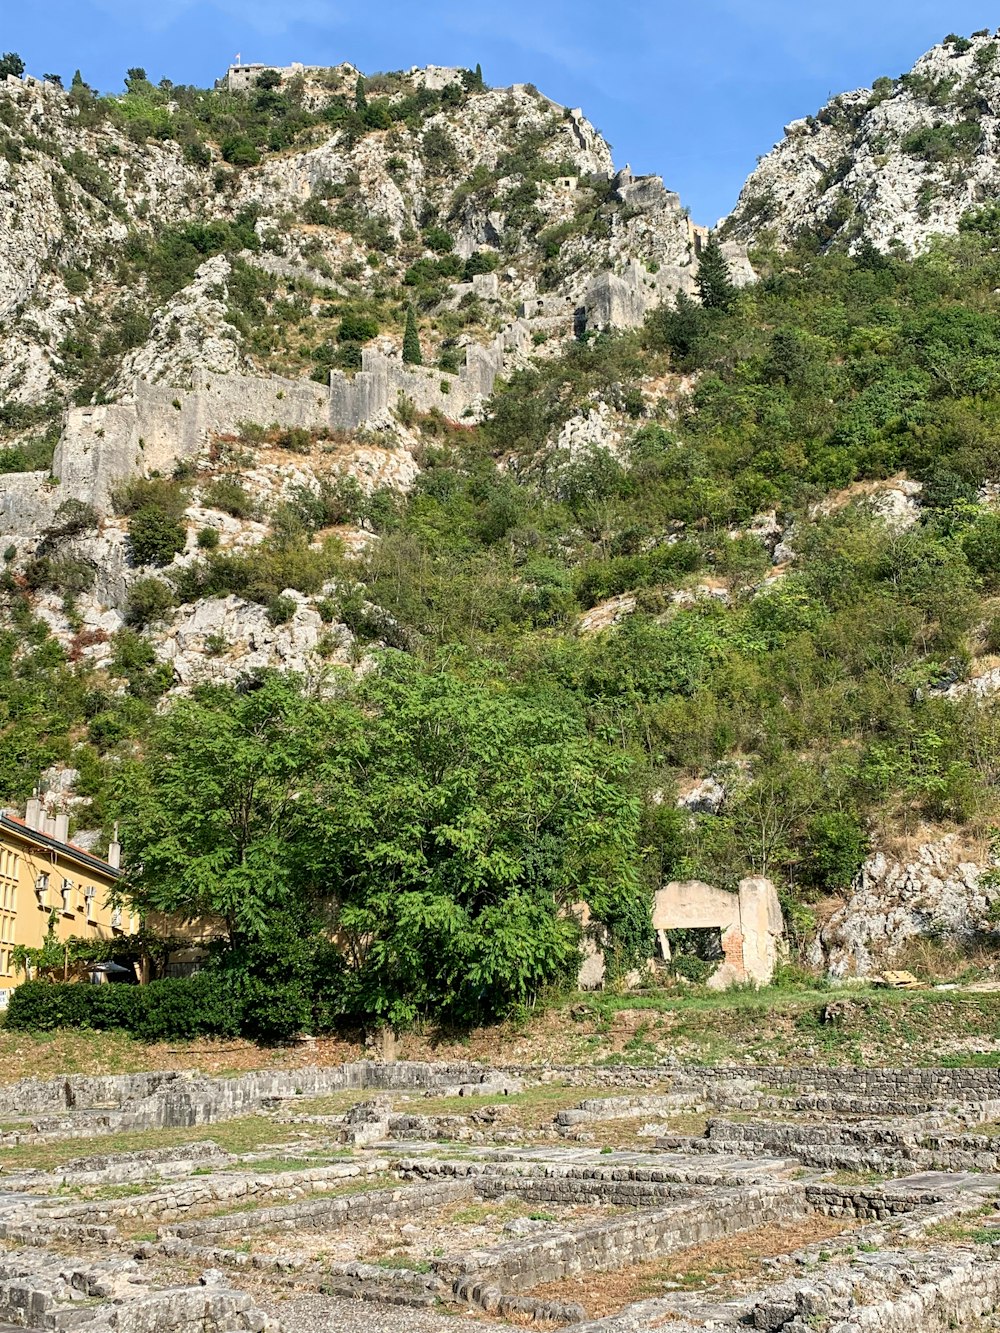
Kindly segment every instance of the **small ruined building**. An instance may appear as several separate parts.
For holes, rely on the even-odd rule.
[[[24,818],[0,810],[0,1008],[6,1008],[12,990],[23,978],[15,973],[13,958],[15,947],[41,948],[51,928],[57,940],[82,939],[110,939],[136,932],[139,919],[125,908],[112,906],[110,899],[120,875],[120,846],[112,841],[106,861],[68,840],[68,814],[47,815],[37,796],[28,801]]]
[[[668,931],[717,931],[722,957],[719,965],[705,983],[712,989],[724,989],[732,985],[749,983],[766,986],[771,980],[784,948],[784,930],[780,904],[773,883],[765,878],[742,879],[735,894],[697,880],[671,882],[654,894],[653,921],[664,960],[669,961],[671,954]]]
[[[736,892],[719,889],[697,880],[670,882],[654,894],[651,923],[656,932],[663,961],[669,963],[672,956],[669,934],[682,931],[688,936],[703,936],[708,958],[718,958],[718,965],[704,983],[716,991],[740,984],[768,985],[786,949],[782,912],[773,883],[767,878],[742,879]],[[605,949],[608,935],[604,927],[593,921],[588,903],[579,901],[568,910],[581,927],[581,960],[576,983],[581,990],[602,989],[606,979]],[[630,973],[625,986],[640,985],[646,970]]]

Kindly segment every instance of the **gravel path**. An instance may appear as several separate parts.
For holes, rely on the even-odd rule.
[[[281,1301],[260,1301],[260,1307],[270,1316],[281,1321],[289,1333],[485,1333],[500,1326],[485,1317],[472,1319],[449,1314],[358,1300],[347,1300],[317,1295],[304,1295]]]

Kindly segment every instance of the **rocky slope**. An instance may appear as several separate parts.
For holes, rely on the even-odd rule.
[[[293,671],[321,690],[342,670],[368,670],[372,646],[418,646],[423,627],[387,611],[386,582],[419,589],[444,625],[452,596],[490,602],[491,631],[598,645],[620,630],[668,634],[676,618],[692,629],[654,691],[681,711],[706,633],[717,647],[757,598],[777,617],[782,594],[809,559],[813,528],[834,515],[914,544],[942,494],[875,450],[858,465],[832,422],[864,395],[835,378],[846,358],[812,333],[769,339],[774,319],[726,344],[723,311],[680,306],[654,340],[577,338],[641,326],[647,314],[694,290],[702,238],[660,179],[615,170],[608,147],[580,112],[557,106],[529,86],[490,90],[470,71],[430,69],[367,79],[344,67],[247,75],[238,93],[136,85],[120,100],[9,79],[0,89],[0,629],[15,625],[24,659],[46,626],[72,663],[92,668],[87,733],[103,755],[114,751],[117,703],[138,697],[150,710],[205,682],[237,683],[261,667]],[[806,229],[818,244],[921,247],[996,195],[994,104],[1000,110],[999,44],[985,35],[935,48],[905,78],[837,99],[816,118],[798,123],[752,176],[728,225],[727,257],[737,283],[753,280],[745,249],[771,234],[788,246]],[[870,972],[912,937],[939,932],[963,937],[992,928],[993,882],[942,828],[909,860],[875,850],[811,955],[837,973]],[[665,771],[653,776],[655,807],[676,779],[681,824],[708,848],[765,767],[753,737],[717,771],[664,710]],[[989,700],[998,685],[996,609],[983,605],[933,662],[915,648],[889,674],[914,680],[904,702]],[[805,467],[798,446],[812,429],[810,487],[783,505],[781,471]],[[721,431],[736,443],[716,471],[717,438],[705,424],[715,394]],[[994,505],[990,483],[962,476],[965,504]],[[751,413],[727,385],[744,369],[761,405]],[[476,567],[473,580],[435,583],[435,562]],[[733,500],[735,470],[758,460],[761,475]],[[856,424],[874,439],[897,411]],[[757,630],[732,640],[751,661]],[[449,542],[475,509],[479,529]],[[879,327],[879,355],[900,355]],[[799,379],[816,393],[798,409]]]
[[[279,588],[281,615],[250,599],[188,595],[180,609],[130,616],[131,589],[196,564],[203,549],[242,554],[274,535],[275,516],[348,482],[361,494],[408,489],[416,475],[421,433],[384,408],[361,414],[363,431],[344,437],[321,395],[305,415],[295,386],[352,374],[367,357],[398,381],[406,307],[417,313],[425,379],[402,381],[453,416],[474,417],[495,376],[556,352],[586,319],[592,327],[636,325],[648,309],[694,284],[697,240],[678,199],[655,178],[615,172],[608,146],[580,112],[558,106],[527,85],[492,90],[467,71],[432,68],[365,80],[349,64],[328,70],[282,71],[207,95],[135,82],[120,100],[11,77],[0,84],[0,445],[8,451],[0,479],[0,540],[9,573],[27,581],[34,609],[75,657],[105,666],[126,619],[150,639],[181,690],[200,678],[233,679],[249,666],[272,665],[308,672],[349,660],[351,636],[342,625],[324,628],[317,608],[326,595]],[[179,471],[188,479],[179,520],[186,534],[167,570],[136,555],[117,493],[130,479]],[[351,551],[372,537],[348,516],[339,524],[313,521],[315,552],[333,535]],[[277,422],[297,433],[262,457],[257,439],[234,444],[244,422],[262,431]],[[215,411],[187,393],[213,379],[228,388],[229,409]],[[602,402],[581,420],[586,441],[616,433]],[[480,346],[494,349],[467,388],[456,373]]]
[[[725,228],[727,234],[753,246],[768,234],[785,246],[806,232],[822,246],[835,242],[855,247],[865,238],[883,251],[898,245],[913,253],[925,248],[933,234],[957,232],[963,214],[994,202],[1000,192],[1000,47],[996,35],[984,30],[971,38],[951,38],[930,50],[904,76],[878,79],[873,87],[835,96],[820,112],[786,125],[785,137],[759,164],[746,183]]]

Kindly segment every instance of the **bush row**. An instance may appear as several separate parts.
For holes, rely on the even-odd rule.
[[[43,980],[25,982],[13,992],[6,1016],[6,1027],[25,1031],[47,1031],[68,1027],[91,1029],[120,1029],[148,1041],[190,1038],[210,1034],[233,1036],[240,1034],[244,1019],[243,1008],[232,984],[217,974],[203,973],[187,978],[164,979],[141,987],[126,984],[92,985],[80,983],[55,983]]]

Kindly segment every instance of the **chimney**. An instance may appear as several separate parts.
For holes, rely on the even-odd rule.
[[[43,814],[39,824],[40,831],[44,832],[47,836],[55,838],[56,822],[53,815]]]
[[[117,820],[114,825],[113,837],[108,848],[108,863],[112,868],[119,869],[121,857],[121,848],[119,840],[119,826]]]
[[[57,841],[64,843],[68,842],[69,822],[69,815],[65,812],[60,812],[55,816],[54,823],[54,831],[53,835]]]
[[[27,827],[37,831],[41,829],[42,823],[42,806],[36,790],[35,794],[28,800],[26,807],[25,820]]]

